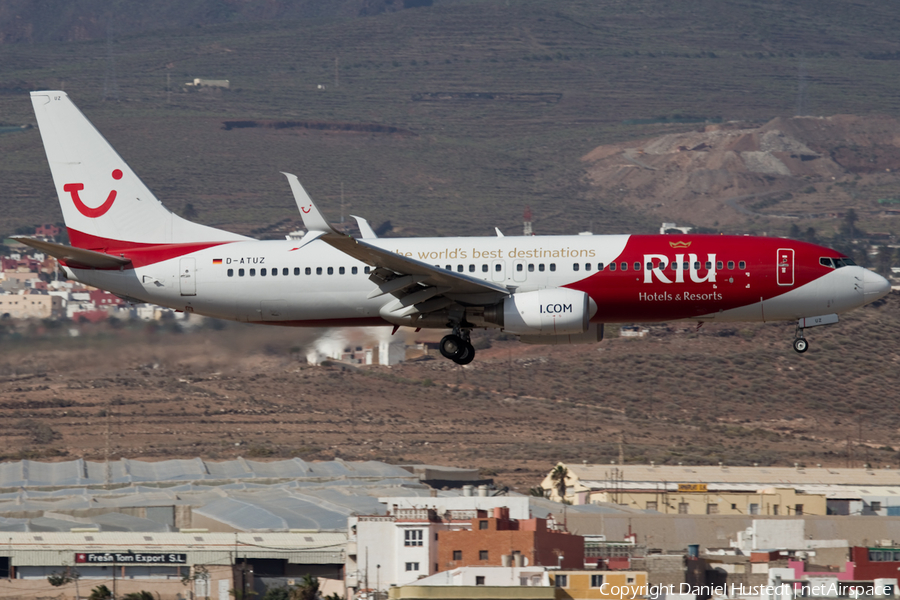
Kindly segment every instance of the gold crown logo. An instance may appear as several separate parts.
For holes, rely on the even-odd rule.
[[[670,242],[670,246],[673,248],[680,249],[691,247],[690,246],[692,242],[688,242],[680,241],[678,242]]]

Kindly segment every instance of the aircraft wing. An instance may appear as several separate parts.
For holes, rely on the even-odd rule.
[[[80,248],[73,247],[32,238],[19,236],[14,236],[13,239],[37,249],[59,260],[66,265],[81,268],[114,269],[130,264],[131,259]]]
[[[438,296],[454,299],[464,296],[478,296],[481,301],[493,303],[513,292],[505,286],[460,273],[451,271],[383,249],[366,241],[350,237],[334,230],[305,191],[295,175],[282,173],[287,177],[305,225],[311,234],[318,234],[319,238],[333,247],[362,262],[376,268],[371,279],[379,286],[370,294],[370,298],[389,293],[399,297],[404,296],[403,291],[421,293],[426,288],[431,288],[432,295],[423,294],[430,300]]]

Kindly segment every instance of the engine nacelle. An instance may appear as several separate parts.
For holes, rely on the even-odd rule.
[[[485,308],[484,320],[500,326],[504,331],[519,335],[528,335],[549,336],[580,334],[587,331],[590,319],[597,309],[595,304],[585,292],[565,288],[552,288],[514,294],[497,305]]]

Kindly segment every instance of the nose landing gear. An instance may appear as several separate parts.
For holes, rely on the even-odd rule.
[[[458,364],[463,365],[471,363],[475,356],[475,350],[470,341],[470,334],[469,330],[456,328],[453,333],[446,336],[440,341],[440,351],[442,355]]]
[[[793,342],[793,347],[795,351],[799,353],[803,353],[807,351],[808,347],[808,341],[803,337],[802,330],[798,330],[798,333]]]
[[[809,347],[808,341],[804,338],[804,329],[812,327],[828,325],[838,323],[839,319],[837,314],[830,314],[814,317],[800,318],[797,323],[793,345],[794,350],[799,353],[803,353],[807,351]]]

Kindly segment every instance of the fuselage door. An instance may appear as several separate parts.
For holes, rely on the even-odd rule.
[[[196,295],[196,260],[193,258],[180,258],[180,292],[182,296],[192,296]]]
[[[513,261],[513,277],[514,281],[518,282],[522,282],[526,281],[527,276],[526,267],[526,261],[517,259]]]
[[[505,265],[505,260],[493,260],[491,266],[491,270],[492,280],[495,282],[503,282],[506,280]]]
[[[794,285],[794,249],[786,248],[780,248],[777,252],[777,262],[776,266],[777,272],[777,283],[781,286],[790,286]]]

